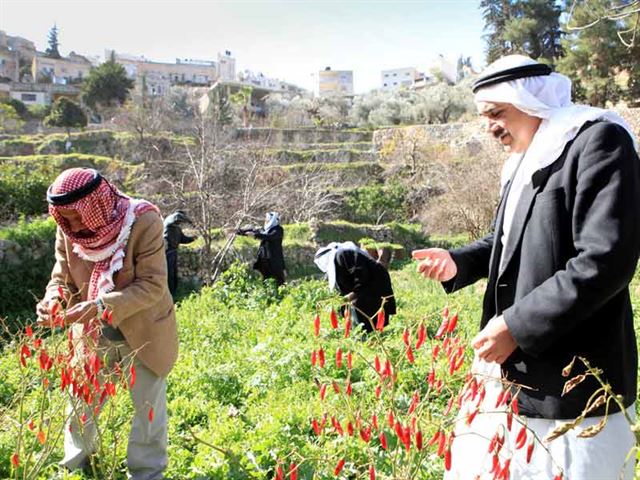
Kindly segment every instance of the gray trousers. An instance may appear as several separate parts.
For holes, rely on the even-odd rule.
[[[135,480],[157,480],[162,478],[168,462],[167,449],[167,428],[166,379],[157,376],[134,357],[133,362],[136,373],[136,380],[133,387],[129,390],[134,409],[134,415],[128,442],[127,455],[128,478]],[[97,434],[93,416],[93,409],[76,399],[72,399],[69,408],[68,422],[64,434],[64,457],[60,464],[70,470],[75,470],[86,466],[89,456],[95,452]],[[101,349],[108,361],[108,367],[113,367],[115,363],[125,358],[131,358],[132,351],[125,341],[110,341],[103,338],[100,342]],[[153,407],[153,420],[149,422],[149,411]],[[84,424],[79,420],[84,412],[86,416]],[[126,370],[128,376],[128,366]]]

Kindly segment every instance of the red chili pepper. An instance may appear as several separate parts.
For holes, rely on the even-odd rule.
[[[429,373],[427,377],[427,381],[429,386],[432,388],[435,382],[435,371],[432,369]]]
[[[435,339],[439,339],[443,336],[447,329],[448,325],[448,319],[444,318],[443,319],[435,335]]]
[[[370,441],[371,437],[371,427],[368,427],[360,429],[360,436],[364,442],[368,443]]]
[[[297,480],[298,470],[298,468],[296,464],[292,462],[289,467],[289,476],[290,480]]]
[[[426,337],[426,330],[425,326],[422,322],[418,328],[418,332],[417,335],[418,339],[415,347],[417,351],[419,349],[420,349],[423,344],[425,343]]]
[[[448,318],[449,314],[449,310],[448,307],[444,307],[442,313],[442,317],[444,318]]]
[[[449,320],[447,327],[447,333],[452,333],[454,330],[457,324],[458,319],[458,315],[456,314],[454,314]]]
[[[312,427],[316,435],[319,436],[320,434],[320,428],[318,423],[316,419],[313,419],[312,422]]]
[[[387,418],[389,427],[392,428],[394,428],[395,424],[394,415],[392,410],[389,410]]]
[[[413,393],[412,400],[408,412],[409,415],[413,413],[418,405],[420,400],[419,398],[419,394],[417,391]]]
[[[345,459],[344,458],[339,460],[334,470],[334,475],[337,476],[339,475],[343,468],[345,463]]]
[[[379,435],[379,439],[381,446],[384,449],[382,450],[387,450],[388,448],[388,446],[385,434],[383,433],[385,432],[381,432]]]
[[[432,353],[432,359],[435,361],[437,358],[440,351],[440,344],[437,344],[433,346]]]
[[[284,480],[284,472],[281,466],[279,464],[276,469],[276,480]]]
[[[376,330],[381,331],[379,332],[383,331],[385,324],[385,313],[383,309],[380,309],[377,315]]]
[[[449,471],[451,468],[452,459],[451,450],[452,449],[448,448],[445,453],[445,457],[444,462],[446,471]]]
[[[510,476],[510,466],[511,458],[507,458],[509,459],[506,459],[505,463],[500,473],[500,478],[504,480],[508,480]]]
[[[347,385],[346,390],[346,394],[349,396],[353,395],[352,394],[352,386],[351,382],[348,382]]]
[[[507,428],[510,432],[511,431],[513,418],[513,414],[510,410],[507,414]]]
[[[321,401],[324,400],[324,399],[326,395],[326,390],[327,386],[326,384],[322,384],[320,387],[320,397]]]
[[[325,354],[323,348],[321,347],[318,351],[318,361],[320,368],[324,368],[325,364]]]
[[[412,365],[415,361],[415,360],[411,346],[408,346],[406,350],[407,361],[408,360]]]
[[[25,333],[28,338],[32,338],[33,337],[33,333],[32,328],[30,325],[27,325],[25,329]]]
[[[336,381],[333,381],[332,384],[334,390],[336,394],[339,394],[340,392],[340,388]]]
[[[527,448],[526,457],[526,462],[529,463],[530,463],[532,456],[534,448],[535,443],[534,440],[536,440],[532,438]]]
[[[350,371],[352,368],[353,363],[352,358],[352,353],[350,352],[348,352],[347,357],[347,367]]]
[[[381,397],[382,389],[381,385],[377,385],[375,391],[375,396],[378,400]]]
[[[386,359],[385,361],[385,365],[383,370],[382,375],[384,378],[389,377],[392,375],[392,370],[391,363],[389,359]]]
[[[132,364],[130,367],[130,378],[129,387],[132,389],[135,384],[136,380],[136,370],[134,365]]]
[[[428,446],[432,446],[433,445],[439,440],[440,436],[440,430],[437,430],[429,440],[427,444]]]
[[[372,417],[372,423],[373,427],[377,430],[379,430],[378,419],[376,414],[373,414]]]
[[[449,400],[446,408],[443,414],[445,416],[449,415],[450,411],[451,412],[454,401],[454,397],[452,395]]]
[[[476,408],[467,416],[467,422],[466,420],[467,425],[470,425],[473,421],[479,410],[480,409]]]
[[[410,345],[409,332],[409,331],[406,327],[403,332],[403,340],[404,344],[408,347]]]
[[[423,446],[423,436],[421,431],[417,431],[415,435],[415,440],[416,446],[419,451],[422,450]]]
[[[345,329],[344,338],[348,338],[350,334],[351,326],[351,320],[348,315],[345,318]]]
[[[316,366],[317,360],[317,353],[314,349],[311,354],[311,362],[312,366]]]
[[[515,444],[515,448],[518,449],[522,448],[525,444],[527,439],[527,430],[525,426],[522,426],[522,427],[517,436]]]
[[[316,314],[314,318],[314,334],[317,338],[319,336],[320,330],[320,318],[319,314]]]
[[[153,420],[154,416],[154,411],[153,407],[149,407],[148,418],[150,424]]]
[[[11,462],[15,469],[19,467],[19,455],[16,453],[14,453],[11,457]]]
[[[342,366],[342,352],[341,348],[338,348],[336,351],[335,359],[337,368],[341,368]]]
[[[337,316],[336,311],[332,308],[330,312],[330,322],[333,329],[337,329],[338,327],[338,320]]]
[[[511,404],[511,407],[515,415],[519,415],[518,401],[517,397],[513,397]]]
[[[375,480],[376,476],[375,469],[374,465],[370,465],[369,470],[369,480]]]
[[[376,355],[374,359],[374,367],[377,373],[380,374],[381,372],[381,366],[379,357]]]
[[[439,457],[443,455],[445,451],[446,441],[446,434],[443,432],[441,432],[439,437],[438,440],[438,445],[437,454]]]
[[[503,399],[506,394],[506,392],[505,390],[501,390],[497,397],[495,405],[495,408],[497,408],[500,406],[501,406]]]

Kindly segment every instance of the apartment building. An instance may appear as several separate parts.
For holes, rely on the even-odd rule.
[[[317,93],[320,97],[331,96],[354,96],[353,79],[353,71],[343,70],[331,70],[331,67],[326,67],[325,69],[318,72]]]
[[[42,52],[37,52],[32,61],[32,66],[31,70],[34,83],[51,83],[64,85],[77,84],[87,77],[93,65],[89,59],[72,51],[68,57],[59,58],[52,58],[46,57]]]
[[[143,56],[135,56],[127,54],[114,53],[116,62],[122,65],[131,79],[135,81],[135,90],[138,95],[144,91],[146,95],[159,96],[166,94],[169,88],[174,85],[193,86],[210,86],[222,75],[235,77],[235,60],[231,57],[230,52],[225,52],[225,55],[218,55],[219,61],[214,61],[191,59],[176,59],[176,63],[170,63],[150,61]],[[105,54],[105,58],[110,58],[113,52],[108,50]]]
[[[422,74],[419,73],[415,67],[408,67],[402,68],[384,70],[381,71],[381,90],[395,90],[402,87],[409,88],[413,86],[417,79],[419,79]]]

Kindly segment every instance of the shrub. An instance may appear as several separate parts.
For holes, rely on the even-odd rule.
[[[29,222],[22,220],[15,226],[0,230],[0,317],[6,317],[11,328],[15,329],[19,320],[32,316],[35,309],[36,299],[42,296],[46,285],[49,279],[54,260],[54,246],[56,225],[52,218],[44,220],[36,220]]]
[[[385,185],[368,185],[348,190],[345,194],[345,206],[344,219],[358,223],[370,223],[377,224],[386,222],[392,220],[403,222],[408,220],[406,208],[406,200],[407,188],[398,183],[393,182]]]

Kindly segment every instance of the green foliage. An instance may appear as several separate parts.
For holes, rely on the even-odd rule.
[[[87,118],[84,112],[80,106],[72,101],[64,97],[62,97],[55,102],[48,116],[44,118],[44,124],[53,127],[65,127],[69,136],[71,128],[84,128],[87,124]]]
[[[48,33],[48,46],[45,52],[45,56],[51,58],[60,59],[61,57],[59,50],[59,44],[58,37],[59,29],[55,23]]]
[[[19,131],[23,127],[24,123],[20,118],[15,109],[12,105],[4,103],[0,103],[0,133],[11,133]]]
[[[351,221],[358,223],[372,223],[376,224],[383,223],[392,220],[403,222],[408,220],[407,216],[406,205],[407,188],[397,182],[383,185],[369,185],[347,190],[345,194],[345,219]]]
[[[616,22],[596,21],[606,15],[610,6],[609,0],[591,0],[587,2],[579,3],[574,10],[570,22],[571,26],[584,26],[594,23],[590,27],[573,32],[564,39],[563,45],[566,56],[558,62],[558,70],[571,78],[573,85],[573,92],[574,100],[583,101],[595,106],[605,106],[607,102],[616,102],[624,92],[624,85],[620,85],[619,76],[620,70],[629,64],[628,52],[618,38]],[[637,65],[637,58],[630,63]]]
[[[561,54],[560,43],[561,33],[559,23],[561,11],[555,0],[482,0],[480,4],[485,22],[485,26],[487,45],[487,63],[491,63],[504,55],[512,53],[523,53],[535,59],[544,59],[548,62],[552,62]]]
[[[63,170],[75,167],[94,168],[100,170],[127,190],[130,186],[136,168],[110,158],[93,155],[73,154],[65,155],[37,155],[13,157],[0,157],[0,193],[3,203],[3,208],[0,214],[0,221],[5,221],[23,215],[34,215],[47,213],[46,196],[46,189]]]
[[[28,114],[30,118],[42,120],[50,113],[51,107],[48,105],[43,105],[36,104],[28,106]]]
[[[21,119],[25,120],[28,115],[28,110],[26,105],[21,101],[17,99],[13,98],[9,98],[1,101],[0,103],[9,105],[13,107],[16,113]]]
[[[89,106],[93,108],[102,108],[124,104],[129,96],[129,92],[134,86],[134,81],[129,78],[124,67],[116,62],[113,54],[110,59],[99,66],[91,70],[83,85],[83,101]]]
[[[11,329],[15,329],[19,321],[32,316],[35,309],[36,299],[42,296],[50,275],[54,260],[54,246],[56,225],[52,218],[46,220],[20,221],[17,225],[0,230],[0,243],[3,253],[0,257],[0,318],[6,318]]]

